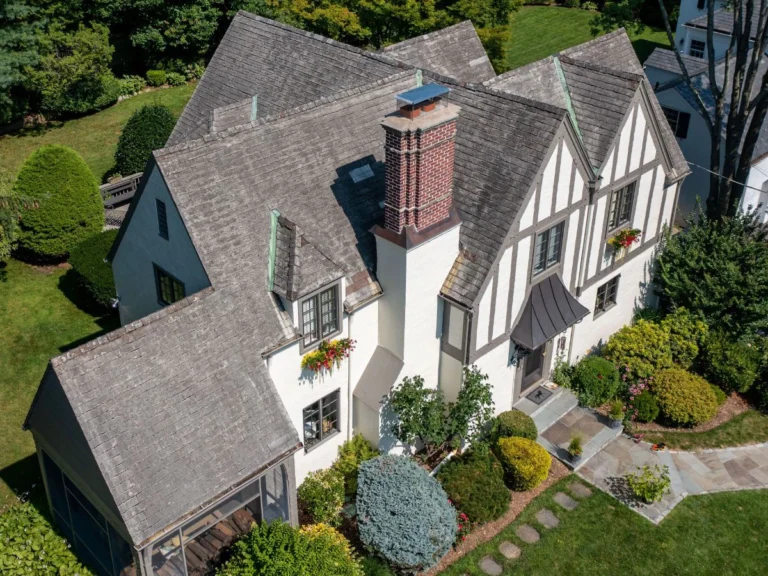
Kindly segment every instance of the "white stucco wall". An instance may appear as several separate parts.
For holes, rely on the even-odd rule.
[[[706,43],[707,39],[707,31],[703,29],[695,28],[684,26],[685,33],[682,45],[678,41],[678,47],[681,47],[683,53],[690,55],[690,45],[693,40],[697,40]],[[713,36],[713,42],[715,54],[715,59],[718,60],[724,57],[730,43],[730,36],[715,32]],[[705,51],[705,58],[708,56]]]
[[[509,364],[511,341],[507,340],[479,358],[475,362],[481,372],[488,375],[492,390],[495,414],[511,409],[513,402],[513,396],[515,385],[515,379],[516,367]]]
[[[675,38],[677,43],[684,38],[688,29],[684,25],[691,20],[703,15],[707,13],[707,2],[705,1],[702,9],[698,9],[698,0],[681,0],[680,4],[679,13],[675,33]],[[715,10],[721,8],[723,4],[722,0],[716,0],[715,5]]]
[[[768,156],[753,164],[750,170],[747,180],[745,189],[741,201],[741,208],[744,212],[749,209],[758,209],[760,220],[765,223],[768,223]]]

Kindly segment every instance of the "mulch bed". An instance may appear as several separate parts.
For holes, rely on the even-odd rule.
[[[667,427],[656,423],[641,423],[637,422],[632,424],[632,432],[636,433],[653,432],[680,432],[684,433],[709,431],[719,426],[750,409],[748,402],[734,391],[719,408],[718,413],[710,420],[706,422],[690,428]]]

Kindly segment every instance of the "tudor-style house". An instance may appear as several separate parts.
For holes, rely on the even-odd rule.
[[[623,29],[496,78],[470,22],[371,53],[242,12],[235,17],[166,146],[153,155],[111,254],[123,328],[52,359],[26,422],[35,439],[53,514],[80,554],[101,574],[203,575],[221,547],[255,520],[297,519],[295,489],[309,472],[331,465],[341,444],[357,431],[383,450],[404,450],[393,437],[385,396],[402,377],[418,375],[453,399],[462,385],[462,367],[475,364],[491,378],[496,411],[510,410],[547,379],[557,356],[574,363],[628,322],[651,297],[649,268],[665,226],[670,222],[686,164]],[[356,348],[335,370],[316,374],[301,367],[303,357],[326,340],[354,339]],[[628,226],[643,231],[626,254],[615,253],[606,241]]]

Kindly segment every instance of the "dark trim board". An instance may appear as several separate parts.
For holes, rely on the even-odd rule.
[[[637,258],[641,255],[645,254],[659,243],[661,235],[657,235],[656,237],[644,244],[642,244],[640,248],[630,251],[628,255],[623,258],[618,262],[613,263],[587,280],[581,287],[581,292],[588,289],[622,268],[626,264]]]

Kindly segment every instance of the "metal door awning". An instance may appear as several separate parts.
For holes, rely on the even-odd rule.
[[[538,348],[571,326],[585,317],[590,313],[574,296],[570,294],[557,274],[552,274],[533,286],[524,306],[521,316],[511,335],[511,339],[517,344],[531,350]]]

